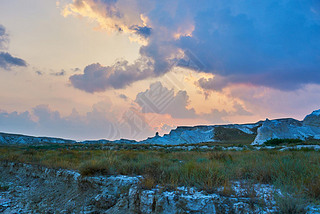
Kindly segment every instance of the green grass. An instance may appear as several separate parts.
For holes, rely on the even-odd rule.
[[[276,138],[268,140],[264,143],[264,145],[271,146],[279,146],[279,145],[283,146],[302,145],[318,145],[320,144],[320,140],[309,138],[311,139],[307,139],[304,141],[300,139],[283,139]]]
[[[0,192],[7,191],[9,188],[9,186],[0,185]]]
[[[9,190],[9,186],[4,184],[3,183],[1,179],[1,176],[0,179],[0,192],[3,192]]]
[[[249,144],[253,142],[256,136],[256,134],[248,134],[238,129],[232,128],[217,127],[216,126],[215,131],[214,139],[219,142],[226,143],[245,144]]]
[[[295,144],[301,144],[303,141],[300,139],[283,139],[275,138],[273,139],[267,140],[264,144],[268,146],[274,146],[283,145],[286,144],[284,145],[292,144],[290,145]]]
[[[128,147],[113,151],[107,150],[102,150],[103,145],[48,145],[44,146],[20,146],[0,147],[0,161],[10,161],[37,164],[52,168],[64,168],[78,170],[83,176],[100,175],[143,175],[145,179],[142,183],[143,188],[151,188],[159,184],[166,188],[175,188],[178,186],[190,186],[211,192],[217,187],[222,186],[228,187],[232,181],[239,180],[247,180],[251,182],[258,182],[262,183],[273,184],[277,187],[293,194],[302,195],[309,200],[313,200],[320,201],[320,153],[315,151],[203,151],[177,151],[159,150],[159,151],[143,149],[139,150],[135,147]]]

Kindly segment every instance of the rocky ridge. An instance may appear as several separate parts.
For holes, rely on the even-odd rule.
[[[0,145],[29,144],[56,143],[60,143],[73,144],[77,143],[86,144],[113,144],[151,144],[170,145],[191,144],[195,144],[207,142],[224,142],[228,141],[236,143],[240,143],[243,141],[249,141],[254,145],[261,145],[266,141],[275,138],[285,139],[285,138],[306,140],[311,138],[316,139],[320,139],[320,110],[317,110],[306,116],[302,122],[291,118],[260,121],[256,123],[248,124],[236,124],[222,125],[202,126],[186,127],[184,126],[171,130],[170,133],[163,136],[156,135],[145,140],[139,141],[123,139],[113,141],[107,140],[100,140],[82,141],[78,142],[73,140],[67,140],[58,138],[40,137],[36,137],[21,135],[2,133],[0,133]],[[242,141],[238,142],[240,138]]]
[[[9,186],[8,190],[0,192],[0,212],[5,213],[107,213],[272,213],[277,212],[277,206],[274,197],[274,193],[282,194],[279,190],[275,189],[272,185],[258,184],[248,184],[244,182],[234,182],[229,190],[222,188],[217,188],[217,191],[209,194],[194,188],[179,187],[175,190],[165,190],[160,187],[153,189],[142,189],[139,183],[142,178],[141,176],[132,177],[128,176],[108,176],[82,177],[78,172],[60,169],[49,169],[44,167],[19,163],[0,162],[0,174],[2,178],[0,184]],[[308,206],[309,213],[316,213],[320,208],[315,206]]]
[[[270,120],[266,119],[263,123],[261,127],[260,126],[257,131],[257,135],[252,145],[262,145],[265,141],[276,138],[283,139],[299,139],[303,140],[310,139],[320,139],[320,110],[317,110],[306,116],[304,120],[300,121],[290,118],[286,119]]]

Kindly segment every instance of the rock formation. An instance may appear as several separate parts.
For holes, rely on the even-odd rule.
[[[257,135],[252,145],[258,145],[262,144],[266,141],[272,139],[278,138],[279,139],[299,139],[303,140],[310,139],[320,139],[320,110],[318,110],[308,115],[307,115],[303,121],[299,121],[291,118],[285,119],[268,120],[264,121],[261,127],[259,127],[257,131]]]

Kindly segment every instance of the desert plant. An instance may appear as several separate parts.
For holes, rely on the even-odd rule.
[[[291,195],[287,194],[283,195],[276,194],[275,197],[276,202],[279,210],[279,213],[284,214],[302,214],[306,213],[306,200],[301,197],[295,197]]]
[[[265,142],[264,143],[265,145],[270,146],[275,146],[283,144],[295,144],[304,142],[300,139],[284,139],[274,138],[269,140],[268,140]]]
[[[8,190],[9,188],[9,186],[0,184],[0,192],[3,192]]]

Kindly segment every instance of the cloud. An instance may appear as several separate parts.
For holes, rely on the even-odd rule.
[[[21,113],[15,112],[9,113],[5,111],[0,111],[0,131],[5,132],[18,133],[31,135],[59,137],[78,140],[97,139],[106,139],[113,140],[122,138],[133,139],[144,139],[155,134],[153,130],[145,121],[144,118],[130,109],[125,112],[121,118],[117,118],[114,111],[111,109],[112,103],[110,102],[100,102],[93,106],[92,110],[83,115],[79,114],[74,108],[70,115],[66,116],[62,116],[59,111],[51,110],[48,105],[39,105],[35,107],[30,111],[26,111]]]
[[[174,55],[180,51],[171,45],[166,38],[170,37],[173,40],[175,33],[167,31],[163,27],[159,27],[159,29],[155,30],[149,25],[153,25],[147,14],[155,6],[156,2],[141,1],[128,1],[124,0],[118,1],[103,1],[99,0],[95,1],[91,0],[78,0],[66,5],[63,12],[65,16],[71,15],[85,17],[98,23],[100,28],[113,32],[115,31],[119,32],[128,33],[130,37],[133,34],[141,37],[147,39],[146,44],[140,48],[140,58],[138,59],[138,63],[135,63],[131,66],[123,66],[122,70],[114,74],[114,76],[118,76],[114,85],[107,79],[105,84],[101,84],[97,89],[92,89],[92,87],[81,87],[84,85],[90,84],[89,81],[95,82],[94,78],[89,80],[85,77],[78,76],[72,79],[72,82],[75,87],[91,93],[97,91],[103,91],[109,88],[124,88],[133,82],[148,78],[151,76],[159,76],[171,70],[171,69],[177,62]],[[107,66],[108,70],[113,70],[114,65],[112,66]],[[149,68],[146,76],[145,72],[145,67]],[[179,19],[179,13],[175,18]],[[119,78],[124,75],[123,79]],[[126,64],[128,62],[122,61]]]
[[[167,124],[163,124],[159,129],[159,132],[162,134],[166,134],[170,132],[171,130],[176,128],[176,126],[171,126]]]
[[[97,22],[100,28],[113,32],[122,32],[135,33],[144,37],[148,34],[150,34],[150,28],[146,27],[141,19],[139,11],[135,6],[132,1],[104,0],[74,0],[73,3],[65,5],[62,14],[65,16],[73,15],[75,16],[86,17]]]
[[[202,88],[206,90],[211,90],[220,91],[229,84],[228,79],[224,77],[217,75],[216,74],[214,78],[205,79],[207,78],[200,78],[196,84]]]
[[[254,115],[253,114],[245,109],[240,103],[236,102],[234,102],[233,108],[236,110],[233,113],[233,115],[248,116]]]
[[[124,100],[128,100],[128,97],[124,94],[120,94],[119,97]]]
[[[276,88],[283,90],[294,90],[308,83],[320,83],[320,75],[318,71],[320,64],[319,58],[320,54],[320,17],[311,12],[311,8],[318,4],[314,1],[310,1],[304,5],[299,1],[282,1],[265,1],[257,3],[250,1],[243,1],[239,2],[231,1],[226,2],[214,1],[214,3],[207,5],[207,9],[197,13],[195,17],[195,28],[192,34],[192,37],[188,36],[181,37],[177,42],[177,46],[185,50],[189,50],[200,59],[204,63],[206,67],[204,71],[210,73],[217,74],[228,79],[224,82],[237,83],[246,83]]]
[[[207,120],[209,123],[214,124],[223,124],[230,123],[229,117],[230,118],[232,118],[234,116],[252,116],[253,114],[245,109],[243,105],[236,101],[234,101],[232,105],[233,110],[230,111],[222,110],[215,109],[211,109],[210,113],[208,113],[200,114],[199,117],[201,117]]]
[[[170,90],[162,85],[160,82],[156,82],[151,84],[149,88],[145,91],[137,94],[135,102],[139,104],[142,108],[142,112],[145,113],[169,114],[174,118],[193,118],[196,116],[194,108],[188,109],[187,107],[189,103],[189,97],[186,91],[178,91],[175,95],[173,89]]]
[[[24,60],[13,56],[7,52],[0,52],[0,67],[1,67],[7,70],[11,68],[9,67],[16,66],[23,66],[23,67],[27,66],[27,64]]]
[[[40,76],[44,74],[43,73],[42,71],[35,71],[36,74]]]
[[[20,66],[24,67],[28,65],[27,64],[23,59],[12,56],[11,54],[5,51],[0,51],[0,68],[2,68],[9,71],[12,66]],[[9,42],[9,35],[8,35],[4,26],[0,24],[0,50],[6,50]]]
[[[4,111],[0,111],[0,128],[2,132],[7,131],[5,132],[20,133],[28,133],[28,129],[34,129],[36,128],[36,124],[31,118],[31,114],[27,111],[21,113],[15,112],[9,113]]]
[[[276,88],[282,90],[295,90],[302,87],[306,84],[313,83],[320,84],[320,39],[320,22],[319,3],[315,1],[302,2],[298,0],[289,1],[285,0],[243,1],[232,0],[228,1],[223,0],[203,1],[200,5],[196,0],[186,1],[178,0],[173,3],[168,0],[158,1],[136,0],[132,1],[124,0],[113,1],[91,0],[77,0],[65,7],[65,15],[76,15],[94,20],[104,29],[140,35],[147,38],[147,44],[142,46],[140,50],[141,57],[149,57],[153,61],[152,70],[156,77],[169,71],[172,67],[177,65],[217,75],[224,79],[223,82],[212,79],[207,81],[199,79],[199,85],[211,90],[218,90],[231,84],[241,83]],[[200,64],[189,57],[188,52],[200,60],[202,66],[190,66]],[[138,81],[143,77],[131,80]]]
[[[81,71],[81,69],[79,68],[72,68],[74,69],[70,69],[75,72]]]
[[[65,76],[66,75],[66,71],[62,69],[60,72],[51,73],[51,75],[56,76]]]
[[[111,66],[103,66],[98,63],[89,65],[85,67],[83,74],[75,74],[70,77],[70,81],[74,87],[85,91],[89,93],[100,92],[104,91],[109,88],[118,89],[123,88],[138,80],[144,79],[153,75],[152,71],[148,64],[149,62],[142,59],[136,61],[132,64],[129,64],[128,61],[119,61]]]
[[[0,24],[0,49],[6,49],[6,46],[9,40],[8,35],[6,32],[6,30],[4,26]]]
[[[230,115],[227,111],[223,110],[212,109],[210,113],[207,114],[203,114],[202,117],[203,117],[209,122],[213,124],[222,124],[230,122],[226,119],[227,116],[231,116]]]
[[[149,85],[151,86],[146,90],[137,94],[135,101],[141,108],[141,112],[144,113],[168,114],[174,119],[184,119],[195,118],[202,119],[209,122],[214,124],[219,123],[225,123],[229,122],[227,118],[234,116],[251,116],[252,114],[250,111],[246,110],[245,105],[234,99],[230,104],[231,110],[228,111],[224,110],[217,110],[213,103],[210,113],[197,113],[194,108],[189,107],[190,100],[188,95],[186,91],[179,90],[176,94],[173,89],[170,90],[162,85],[161,82],[156,82]]]
[[[4,26],[0,24],[0,37],[3,37],[6,33],[5,27]]]
[[[229,88],[227,93],[230,93],[230,96],[242,100],[247,108],[255,115],[257,119],[273,118],[286,117],[291,117],[299,119],[303,119],[306,114],[320,108],[320,85],[310,84],[303,88],[295,91],[282,91],[278,89],[267,88],[263,86],[255,87],[244,85],[234,85]]]
[[[152,29],[149,27],[145,26],[141,27],[142,26],[133,25],[135,26],[131,26],[130,29],[134,31],[137,34],[145,38],[148,38],[151,34]]]

